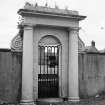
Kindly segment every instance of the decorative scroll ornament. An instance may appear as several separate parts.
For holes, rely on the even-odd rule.
[[[11,51],[18,52],[22,52],[23,46],[23,42],[22,37],[18,34],[12,39],[11,44]]]
[[[78,51],[79,53],[83,51],[84,51],[85,47],[85,44],[84,43],[78,35]]]

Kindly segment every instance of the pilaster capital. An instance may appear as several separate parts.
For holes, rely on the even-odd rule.
[[[69,32],[70,31],[74,31],[78,32],[81,28],[82,27],[68,27]]]
[[[26,23],[26,24],[23,25],[25,31],[26,30],[32,30],[34,26],[35,28],[36,25]]]
[[[29,25],[24,25],[24,30],[32,30],[33,28],[33,26]]]
[[[80,27],[69,27],[68,29],[70,34],[73,34],[78,35],[79,33]]]

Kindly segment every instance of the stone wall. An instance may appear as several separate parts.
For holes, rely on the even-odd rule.
[[[0,49],[0,103],[15,103],[19,101],[20,100],[21,90],[21,66],[22,62],[21,58],[22,58],[20,53],[14,53],[9,50]]]
[[[105,91],[105,54],[88,54],[84,53],[86,54],[79,54],[79,85],[80,83],[79,88],[79,94],[81,98],[88,98],[90,96],[96,96],[97,94],[104,95]]]
[[[80,98],[89,98],[91,96],[96,96],[97,94],[102,95],[105,93],[105,54],[98,54],[100,53],[94,54],[88,54],[84,53],[86,54],[79,54],[79,92]],[[22,58],[21,53],[14,53],[9,50],[0,50],[0,103],[16,103],[20,100],[21,94],[21,74]]]

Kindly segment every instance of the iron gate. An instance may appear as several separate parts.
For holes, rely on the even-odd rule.
[[[39,98],[52,97],[58,97],[59,91],[59,46],[39,46],[39,65],[40,67],[38,75],[38,96]]]

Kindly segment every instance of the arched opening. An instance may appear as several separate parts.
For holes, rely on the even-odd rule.
[[[41,98],[57,97],[59,97],[59,60],[60,50],[59,50],[61,45],[60,41],[55,37],[50,35],[48,35],[44,37],[39,41],[39,63],[38,61],[39,66],[38,79],[38,97]]]

